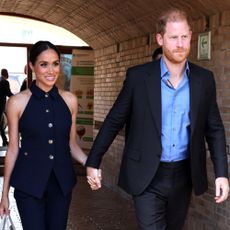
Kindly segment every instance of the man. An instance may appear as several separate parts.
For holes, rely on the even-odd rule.
[[[13,95],[10,89],[10,86],[8,80],[7,80],[9,76],[8,73],[7,69],[2,69],[1,72],[0,89],[0,134],[2,138],[2,145],[7,147],[8,143],[4,128],[4,119],[3,114],[5,110],[6,99],[7,95],[9,97]]]
[[[162,55],[162,51],[163,53],[162,48],[163,47],[159,47],[155,49],[152,55],[152,59],[153,61],[156,60],[160,59]]]
[[[121,128],[126,124],[126,138],[118,185],[133,196],[139,228],[143,230],[182,230],[186,216],[193,188],[196,195],[202,194],[207,190],[206,151],[205,139],[207,141],[216,176],[215,183],[216,189],[214,198],[217,204],[227,199],[229,190],[228,177],[228,167],[226,151],[225,134],[216,99],[215,81],[212,72],[191,63],[187,59],[189,54],[192,31],[186,13],[176,9],[165,12],[159,19],[156,38],[163,51],[163,55],[160,60],[128,69],[127,76],[122,89],[117,99],[103,124],[91,150],[86,164],[87,168],[88,181],[92,189],[96,190],[101,186],[98,169],[104,154]]]
[[[30,67],[27,67],[27,65],[24,66],[24,71],[25,77],[22,83],[20,88],[20,92],[27,89],[28,85],[27,72],[29,71],[26,69]]]

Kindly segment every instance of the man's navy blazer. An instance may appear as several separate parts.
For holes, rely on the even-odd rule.
[[[120,171],[118,184],[127,192],[134,195],[141,194],[151,182],[158,168],[162,152],[161,137],[162,118],[161,109],[161,87],[160,62],[157,61],[129,68],[127,74],[123,87],[115,102],[107,116],[96,138],[88,158],[86,165],[98,168],[101,162],[103,156],[122,127],[126,124],[126,131],[125,144]],[[225,133],[216,100],[216,91],[214,78],[212,72],[189,62],[190,110],[190,138],[189,153],[191,168],[192,181],[195,194],[199,195],[205,192],[208,186],[207,180],[206,161],[206,148],[205,139],[207,142],[214,168],[216,177],[228,177],[228,170],[226,148]]]

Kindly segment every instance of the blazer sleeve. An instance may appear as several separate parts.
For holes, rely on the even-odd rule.
[[[209,103],[208,117],[207,120],[205,137],[209,148],[211,157],[214,167],[215,174],[216,178],[219,177],[227,177],[228,179],[228,163],[226,151],[226,143],[225,132],[221,117],[216,99],[216,89],[215,82],[212,72],[211,74],[211,79],[209,83],[210,85],[211,91]]]
[[[10,89],[10,85],[8,81],[6,79],[4,82],[4,89],[5,93],[4,91],[5,95],[9,97],[13,95],[13,94]]]
[[[132,80],[128,69],[127,71],[126,78],[123,84],[123,86],[116,100],[108,114],[105,119],[102,125],[91,149],[87,159],[86,166],[94,167],[95,168],[99,168],[101,161],[103,156],[106,152],[118,133],[123,127],[127,121],[131,110],[132,90]]]

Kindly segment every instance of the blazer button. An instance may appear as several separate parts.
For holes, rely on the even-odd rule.
[[[53,155],[49,155],[49,159],[52,159],[50,160],[54,159],[54,156]]]
[[[52,122],[51,124],[50,122],[48,125],[49,128],[52,128],[53,126]]]
[[[53,144],[53,140],[51,139],[49,139],[48,142],[49,144]]]
[[[24,152],[24,155],[27,156],[29,154],[26,152]]]

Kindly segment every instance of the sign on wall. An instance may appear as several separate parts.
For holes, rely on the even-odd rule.
[[[76,95],[78,99],[78,109],[77,122],[76,120],[77,126],[77,141],[81,148],[86,149],[90,149],[92,145],[93,139],[93,112],[94,90],[94,55],[93,50],[89,50],[75,49],[72,55],[72,75],[70,83],[70,91]]]
[[[211,58],[211,31],[207,32],[205,32],[198,35],[198,60],[210,60]]]

